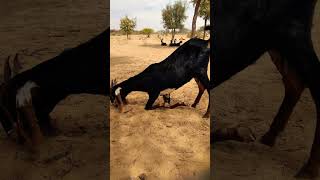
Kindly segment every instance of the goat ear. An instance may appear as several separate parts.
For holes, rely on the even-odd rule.
[[[5,83],[9,81],[11,78],[11,72],[12,74],[11,70],[10,65],[9,59],[10,61],[10,57],[9,55],[5,62],[4,67],[4,71],[3,69],[4,75],[4,81]]]
[[[17,52],[13,61],[13,71],[15,74],[15,75],[19,73],[21,71],[22,67],[22,66],[20,62],[18,57],[18,53]]]

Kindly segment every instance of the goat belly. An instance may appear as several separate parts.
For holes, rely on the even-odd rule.
[[[164,95],[172,93],[172,92],[177,89],[173,88],[169,88],[167,89],[166,89],[160,92],[160,95]]]

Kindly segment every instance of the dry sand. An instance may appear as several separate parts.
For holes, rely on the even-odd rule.
[[[110,126],[111,140],[110,144],[111,162],[111,179],[127,179],[145,173],[148,179],[208,179],[208,172],[210,165],[209,161],[210,157],[209,133],[210,129],[209,119],[203,119],[202,116],[206,111],[208,100],[208,94],[205,92],[198,106],[195,109],[190,106],[193,102],[198,92],[198,88],[194,80],[193,80],[171,94],[171,99],[173,103],[178,102],[184,102],[190,105],[186,107],[179,107],[175,109],[162,109],[146,111],[144,108],[148,98],[148,94],[141,92],[134,92],[128,95],[127,99],[129,103],[125,109],[125,113],[120,114],[116,108],[111,105],[110,112]],[[160,46],[160,41],[155,34],[149,38],[145,38],[141,35],[132,35],[130,40],[126,40],[126,36],[111,36],[111,79],[115,78],[120,82],[139,73],[152,63],[160,62],[176,49],[172,47],[164,47]],[[155,104],[162,102],[162,98],[158,98]],[[169,35],[164,41],[169,43]],[[186,34],[182,36],[186,39]],[[178,35],[177,39],[182,37]]]
[[[47,138],[41,148],[41,152],[39,157],[33,161],[30,158],[30,154],[22,147],[8,140],[2,129],[0,132],[0,180],[27,180],[50,179],[54,180],[63,179],[74,179],[78,180],[99,179],[105,179],[107,175],[106,167],[107,149],[108,138],[106,136],[108,127],[106,127],[107,113],[107,98],[102,96],[86,95],[72,95],[59,104],[51,115],[57,122],[60,132],[59,136]],[[88,40],[104,30],[107,26],[107,15],[109,10],[106,1],[95,0],[91,1],[83,0],[67,0],[63,1],[57,0],[50,0],[46,1],[38,0],[12,0],[10,1],[2,2],[0,8],[0,68],[1,80],[3,71],[2,70],[4,61],[7,56],[19,52],[23,67],[27,69],[62,52],[66,48],[71,48],[79,44]]]
[[[270,179],[282,180],[293,179],[293,177],[307,160],[313,139],[315,127],[316,114],[314,105],[308,89],[306,89],[303,94],[294,111],[285,130],[278,139],[274,147],[270,148],[257,142],[248,144],[230,141],[215,144],[214,148],[211,152],[213,169],[213,180],[224,180],[228,179],[233,180],[272,180]],[[240,124],[252,128],[258,139],[267,131],[281,104],[284,93],[284,89],[280,75],[275,67],[272,63],[268,55],[264,55],[259,61],[220,86],[211,92],[211,96],[213,100],[213,105],[211,111],[217,123],[217,128]],[[318,3],[314,21],[313,38],[314,45],[316,49],[318,57],[320,57],[320,3]]]

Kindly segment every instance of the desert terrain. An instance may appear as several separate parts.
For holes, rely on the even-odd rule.
[[[285,130],[278,138],[275,146],[271,148],[257,142],[268,129],[281,104],[284,93],[281,77],[276,68],[272,63],[268,55],[264,55],[261,59],[220,86],[210,92],[213,103],[211,111],[215,124],[214,128],[218,128],[234,126],[239,124],[251,128],[257,137],[257,141],[249,144],[231,141],[216,143],[211,152],[212,161],[211,165],[213,169],[212,179],[217,180],[233,179],[236,180],[268,180],[272,179],[283,180],[291,180],[307,159],[309,154],[313,139],[316,120],[316,116],[315,107],[308,89],[305,90],[294,111]],[[318,3],[315,15],[313,31],[313,41],[318,57],[320,57],[320,3]]]
[[[111,179],[123,179],[136,178],[143,173],[149,179],[164,179],[168,180],[173,179],[208,179],[210,164],[210,147],[209,142],[210,120],[201,117],[206,111],[208,100],[208,93],[205,92],[200,102],[196,108],[192,108],[191,106],[198,92],[198,87],[194,80],[191,81],[171,94],[171,103],[183,102],[189,105],[172,109],[159,109],[147,111],[144,108],[149,96],[143,92],[133,92],[127,96],[128,104],[125,108],[123,113],[119,113],[118,109],[112,105],[110,108],[110,152],[111,156],[110,163]],[[164,47],[160,45],[160,41],[155,33],[149,39],[142,35],[131,35],[128,41],[124,35],[118,35],[111,36],[110,78],[121,82],[141,72],[148,66],[153,63],[160,62],[172,53],[177,47]],[[156,104],[164,102],[160,96],[155,103]],[[183,36],[187,40],[186,35],[177,35],[176,40]],[[164,40],[169,45],[169,34]]]
[[[105,179],[107,176],[107,161],[108,153],[107,149],[108,141],[107,113],[108,109],[108,97],[81,94],[71,96],[60,102],[51,115],[56,122],[60,133],[56,136],[47,138],[40,148],[40,153],[36,158],[32,155],[22,146],[17,145],[15,142],[8,140],[1,127],[0,134],[0,144],[1,148],[0,153],[0,180],[40,180],[48,179],[57,180],[61,179],[66,180],[72,180]],[[7,56],[19,53],[22,64],[24,70],[32,67],[60,53],[65,49],[74,47],[90,39],[107,28],[109,7],[106,1],[95,0],[91,1],[79,0],[65,0],[67,1],[53,0],[44,1],[38,0],[12,0],[10,1],[2,2],[0,8],[0,77],[2,82],[3,76],[3,65]]]

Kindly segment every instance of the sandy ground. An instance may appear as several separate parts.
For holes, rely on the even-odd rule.
[[[54,180],[63,179],[105,179],[107,176],[107,146],[108,142],[106,137],[108,129],[107,125],[107,98],[102,96],[86,95],[72,95],[59,104],[51,115],[57,122],[60,133],[57,137],[48,138],[41,147],[41,154],[34,160],[31,159],[31,155],[22,147],[7,139],[2,130],[0,132],[0,180],[27,180],[50,179]],[[109,10],[106,1],[67,0],[63,1],[57,0],[50,0],[46,1],[36,0],[13,0],[6,2],[2,2],[0,8],[0,69],[1,80],[2,74],[3,62],[8,55],[12,55],[19,51],[22,64],[25,70],[43,61],[55,56],[66,48],[71,48],[93,37],[104,30],[107,26],[107,15]]]
[[[198,106],[195,109],[190,106],[193,102],[198,92],[197,86],[194,79],[184,86],[171,94],[172,105],[176,102],[184,102],[190,105],[186,107],[179,107],[175,109],[161,109],[148,111],[143,110],[148,98],[148,94],[141,92],[134,92],[128,95],[127,99],[129,103],[125,109],[125,113],[120,114],[116,108],[111,105],[110,112],[110,126],[111,140],[110,144],[111,162],[111,179],[127,179],[145,173],[148,179],[208,179],[208,172],[210,165],[210,155],[209,134],[210,128],[209,119],[203,119],[202,116],[206,111],[208,100],[208,94],[205,92]],[[110,63],[111,78],[116,79],[120,82],[139,73],[152,63],[160,62],[176,49],[171,47],[160,47],[160,41],[155,34],[148,39],[141,35],[132,35],[130,40],[126,40],[126,36],[111,36],[111,58]],[[155,104],[162,102],[162,98],[158,98]],[[164,41],[169,43],[169,35]]]
[[[314,135],[316,115],[314,105],[311,98],[309,90],[305,90],[290,119],[286,129],[277,140],[275,146],[271,148],[256,142],[248,144],[229,141],[215,144],[215,148],[211,151],[213,172],[212,179],[217,180],[233,179],[240,180],[266,180],[273,179],[282,180],[293,179],[293,177],[302,166],[308,157]],[[256,135],[258,139],[267,131],[273,119],[276,114],[284,96],[284,88],[282,84],[281,77],[272,63],[268,55],[264,55],[259,61],[220,86],[210,93],[213,100],[212,113],[217,122],[217,128],[240,124],[250,127]],[[320,56],[320,4],[318,2],[316,16],[314,20],[313,39],[315,47],[319,58]]]

